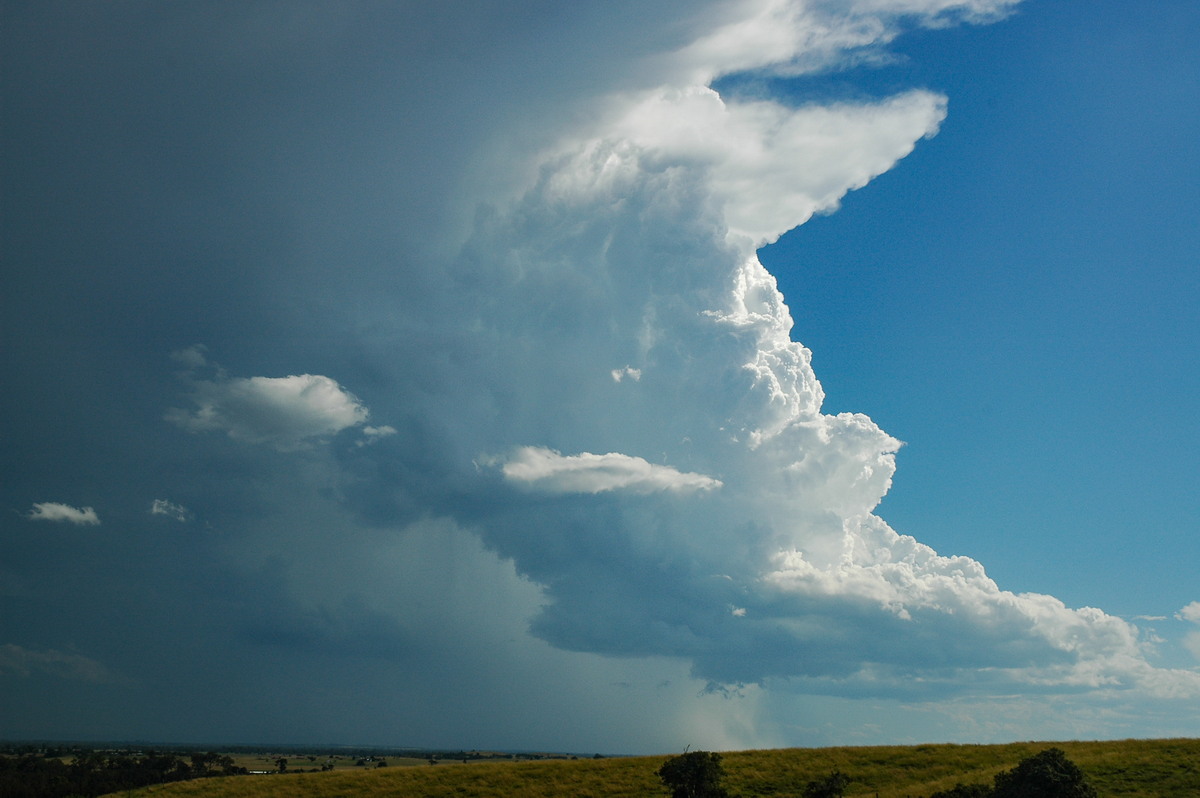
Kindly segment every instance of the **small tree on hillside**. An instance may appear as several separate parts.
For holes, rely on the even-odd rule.
[[[1096,798],[1096,792],[1087,782],[1081,770],[1059,748],[1050,748],[1023,760],[1014,769],[996,774],[994,782],[993,798]]]
[[[839,771],[835,771],[825,778],[808,782],[803,791],[804,798],[842,798],[845,790],[851,781],[849,777]]]
[[[696,751],[677,756],[667,760],[657,772],[663,783],[672,790],[672,798],[727,798],[728,792],[719,784],[724,775],[720,754],[710,752]]]

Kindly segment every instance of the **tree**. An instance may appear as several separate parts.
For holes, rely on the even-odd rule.
[[[728,792],[719,784],[724,775],[720,754],[710,752],[696,751],[673,757],[665,762],[657,772],[662,782],[672,790],[672,798],[727,798]]]
[[[281,757],[276,760],[277,769],[279,773],[283,773],[287,771],[288,759]]]
[[[1096,798],[1096,792],[1087,782],[1081,770],[1069,760],[1061,749],[1050,748],[1021,761],[1014,769],[996,774],[994,781],[993,798]]]
[[[236,774],[239,770],[231,757],[222,755],[216,752],[195,752],[190,754],[190,778],[196,778],[220,774],[227,775]]]
[[[842,798],[845,789],[851,781],[849,777],[839,771],[835,771],[825,778],[808,782],[803,791],[804,798]]]

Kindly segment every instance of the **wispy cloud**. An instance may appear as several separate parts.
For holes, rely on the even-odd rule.
[[[95,510],[89,506],[78,508],[66,504],[54,502],[46,502],[42,503],[34,503],[26,517],[31,520],[38,521],[63,522],[78,525],[100,525],[100,520]]]
[[[187,521],[191,515],[187,508],[165,499],[154,499],[151,505],[150,514],[155,515],[165,516],[181,522]]]
[[[367,425],[362,428],[363,439],[357,442],[357,446],[361,447],[375,443],[380,440],[397,434],[398,431],[393,427],[389,425],[375,426]]]
[[[36,675],[44,674],[64,679],[92,682],[105,682],[111,679],[108,669],[98,661],[81,655],[50,649],[31,649],[13,644],[0,645],[0,676],[11,675],[26,678]]]
[[[980,23],[994,21],[1009,13],[1021,0],[855,0],[839,4],[801,3],[790,0],[747,0],[733,5],[722,23],[678,53],[692,81],[703,84],[725,73],[764,69],[780,74],[803,74],[860,62],[864,51],[889,43],[906,24],[937,28],[961,21]]]

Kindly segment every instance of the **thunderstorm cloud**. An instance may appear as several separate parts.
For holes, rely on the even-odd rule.
[[[915,735],[1021,737],[1029,714],[1053,702],[1071,722],[1145,703],[1163,711],[1200,697],[1200,670],[1161,659],[1151,636],[1117,615],[999,584],[979,560],[937,550],[889,526],[882,510],[903,444],[862,412],[829,412],[812,354],[759,250],[889,171],[953,119],[947,96],[920,86],[820,100],[721,90],[721,78],[744,77],[755,87],[887,61],[889,44],[906,31],[995,22],[1015,10],[1018,0],[724,0],[564,4],[554,15],[533,3],[447,3],[122,6],[19,14],[60,52],[82,53],[67,66],[28,53],[74,127],[43,119],[29,145],[74,154],[30,207],[57,208],[82,185],[113,201],[77,202],[98,251],[68,242],[31,260],[28,272],[79,287],[52,320],[21,316],[52,351],[29,354],[22,367],[54,387],[22,399],[27,416],[44,420],[24,440],[22,468],[35,475],[5,489],[19,509],[44,496],[87,496],[114,531],[103,546],[15,530],[0,576],[7,639],[0,639],[0,677],[69,684],[79,716],[44,716],[36,695],[16,698],[0,735],[117,735],[132,739],[403,740],[423,745],[660,750],[694,741],[715,748],[827,739],[798,720],[813,706],[830,718],[882,715],[900,703],[937,717]],[[96,509],[43,501],[16,519],[98,525]],[[34,85],[13,102],[38,121],[43,93]],[[974,726],[990,701],[1004,703],[992,728]],[[68,347],[53,324],[80,326]],[[93,444],[72,465],[73,436]],[[1200,622],[1195,603],[1178,611],[1181,622]]]

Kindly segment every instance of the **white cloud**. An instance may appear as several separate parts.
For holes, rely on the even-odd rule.
[[[524,446],[502,462],[501,469],[506,479],[542,492],[557,494],[581,493],[592,494],[613,491],[625,491],[637,494],[646,494],[664,491],[681,492],[706,491],[721,487],[719,480],[701,474],[681,472],[668,466],[652,464],[642,458],[616,453],[600,454],[584,453],[566,456],[547,448]]]
[[[183,506],[169,501],[165,499],[154,499],[149,512],[153,515],[162,515],[181,522],[187,521],[190,517],[190,512]]]
[[[31,510],[26,517],[31,520],[40,521],[65,522],[77,525],[99,525],[100,521],[96,512],[91,506],[79,508],[56,502],[46,502],[44,503],[34,503]]]
[[[1185,649],[1198,661],[1200,661],[1200,632],[1189,632],[1183,638],[1182,643]]]
[[[706,170],[710,199],[720,205],[732,239],[746,239],[748,249],[769,243],[818,212],[833,210],[847,191],[861,187],[912,151],[915,141],[935,134],[945,114],[945,97],[925,91],[913,91],[879,102],[791,108],[770,101],[728,101],[706,86],[665,87],[626,99],[622,113],[570,168],[556,170],[551,190],[563,194],[620,180],[632,169],[678,166]],[[634,149],[607,151],[605,141],[620,140]],[[588,156],[603,151],[606,159],[600,171]]]
[[[1013,11],[1022,0],[852,0],[851,6],[856,12],[870,14],[877,13],[918,15],[923,18],[921,23],[938,27],[954,19],[961,19],[971,22],[991,22],[1002,18]]]
[[[397,430],[393,427],[388,425],[376,426],[367,425],[362,428],[363,439],[357,442],[356,446],[360,447],[372,444],[384,438],[392,436],[397,434]]]
[[[635,382],[640,381],[642,374],[641,370],[627,365],[623,368],[619,369],[612,369],[611,375],[614,382],[620,382],[627,377]]]
[[[397,434],[397,430],[393,427],[386,425],[376,427],[367,425],[362,430],[364,436],[371,438],[378,438],[385,437]]]
[[[1189,631],[1182,637],[1182,645],[1196,660],[1200,662],[1200,631]],[[1193,601],[1181,609],[1176,614],[1177,619],[1196,624],[1200,624],[1200,601]]]
[[[252,443],[266,443],[284,452],[304,448],[314,440],[330,436],[344,429],[364,424],[369,416],[368,409],[330,377],[307,374],[276,377],[229,378],[219,373],[213,380],[191,380],[194,410],[172,409],[165,417],[190,432],[223,431],[231,438]],[[377,435],[387,427],[375,427]],[[193,365],[197,362],[193,359],[186,362]]]
[[[852,0],[848,2],[798,2],[794,0],[743,0],[727,4],[714,29],[676,54],[689,80],[704,85],[721,75],[750,70],[766,70],[786,74],[798,74],[836,67],[844,63],[855,63],[854,56],[866,49],[888,44],[909,22],[936,28],[960,19],[970,22],[988,22],[1004,16],[1021,0]]]

